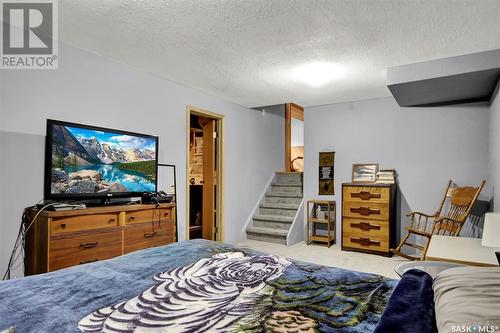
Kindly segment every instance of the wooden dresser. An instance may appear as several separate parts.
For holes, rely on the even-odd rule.
[[[157,205],[136,204],[128,205],[99,207],[67,211],[43,211],[37,218],[28,232],[25,244],[25,275],[30,275],[53,271],[72,266],[111,258],[134,251],[150,247],[163,245],[175,242],[176,238],[175,204],[163,204]],[[30,213],[30,221],[38,211],[33,209]]]
[[[395,244],[396,218],[395,220],[396,196],[396,187],[394,184],[356,183],[344,183],[342,187],[342,250],[349,250],[370,253],[379,254],[387,256],[391,256],[390,248],[394,248]]]

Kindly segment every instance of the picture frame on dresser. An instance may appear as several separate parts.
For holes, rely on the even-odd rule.
[[[366,163],[362,164],[352,164],[352,183],[374,183],[376,180],[377,173],[379,169],[379,163]]]

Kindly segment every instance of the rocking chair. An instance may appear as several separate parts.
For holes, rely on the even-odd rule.
[[[420,212],[411,212],[406,215],[411,219],[407,228],[408,232],[397,247],[396,249],[390,249],[393,253],[411,260],[424,260],[432,235],[437,235],[458,236],[472,208],[486,182],[482,181],[479,187],[452,187],[452,181],[450,180],[438,211],[432,215],[425,214]],[[411,256],[401,252],[401,248],[406,245],[421,251],[421,257]],[[425,238],[425,243],[423,246],[418,244],[409,242],[409,237],[413,234]],[[446,209],[443,209],[448,197],[450,199]]]

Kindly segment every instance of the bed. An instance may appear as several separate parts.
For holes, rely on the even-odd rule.
[[[454,318],[449,306],[434,308],[433,280],[427,273],[410,269],[399,281],[376,275],[311,264],[204,240],[192,240],[135,252],[116,258],[15,280],[0,282],[0,331],[11,328],[16,332],[325,332],[428,333],[436,331],[436,312],[443,312],[441,319]],[[495,303],[500,304],[500,288],[490,280],[498,279],[500,270],[495,270],[481,288],[496,295],[489,299],[490,311],[496,312]],[[448,274],[436,291],[444,304],[449,304],[448,290],[458,290],[451,285],[457,278]],[[459,295],[471,304],[473,292]],[[477,273],[469,273],[468,284]],[[458,277],[468,276],[463,272],[457,272]],[[449,320],[443,324],[455,324]]]
[[[271,332],[295,331],[308,332],[370,332],[374,330],[392,292],[398,281],[375,275],[293,261],[285,258],[233,247],[229,245],[202,240],[192,240],[136,252],[116,258],[16,280],[0,282],[0,330],[14,326],[17,332],[127,332],[132,331],[195,332],[199,331],[232,332],[266,331]]]

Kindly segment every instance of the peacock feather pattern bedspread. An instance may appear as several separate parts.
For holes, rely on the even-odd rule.
[[[117,258],[16,280],[0,282],[0,331],[13,325],[18,332],[373,332],[397,281],[375,275],[310,264],[205,240],[192,240],[140,251]]]

